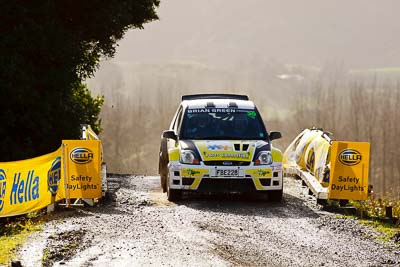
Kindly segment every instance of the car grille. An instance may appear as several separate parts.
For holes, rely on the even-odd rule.
[[[197,191],[202,192],[216,192],[214,193],[221,192],[254,192],[257,190],[256,189],[252,180],[253,179],[225,179],[217,178],[219,179],[205,178],[207,179],[202,179]]]

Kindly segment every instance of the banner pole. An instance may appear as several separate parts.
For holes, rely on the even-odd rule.
[[[67,187],[67,176],[68,178],[67,169],[67,162],[66,158],[65,149],[66,144],[64,142],[62,145],[62,151],[64,170],[64,184],[66,200],[66,205],[69,209],[70,206],[69,191]]]

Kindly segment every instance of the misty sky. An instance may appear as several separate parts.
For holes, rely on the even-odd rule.
[[[227,66],[256,58],[266,60],[272,59],[283,63],[321,66],[328,62],[342,62],[350,68],[400,67],[400,18],[398,14],[400,7],[400,0],[381,0],[377,1],[359,0],[245,0],[161,0],[159,11],[160,20],[146,25],[144,30],[130,30],[120,42],[115,61],[131,61],[136,62],[153,61],[197,61],[212,65]]]
[[[115,58],[104,62],[89,83],[92,93],[105,95],[106,102],[102,109],[103,135],[106,161],[111,170],[118,173],[157,173],[157,167],[160,133],[167,128],[183,94],[220,92],[245,94],[255,101],[267,123],[267,129],[281,131],[284,137],[276,143],[282,150],[304,127],[325,127],[339,136],[345,136],[351,122],[336,123],[341,117],[335,115],[335,119],[324,120],[323,125],[315,119],[325,112],[330,112],[332,108],[320,110],[314,104],[330,97],[327,88],[339,94],[348,90],[347,82],[355,80],[363,84],[376,82],[376,71],[362,71],[343,76],[344,70],[391,67],[400,67],[400,15],[400,0],[172,0],[161,0],[159,11],[160,20],[145,25],[145,30],[130,30],[120,44]],[[382,84],[399,81],[399,71],[394,71],[393,77],[384,70],[381,75]],[[320,67],[328,66],[326,73],[315,68],[294,68],[283,64],[293,64]],[[318,111],[298,114],[298,110],[304,108],[301,103],[308,103]],[[370,88],[366,85],[363,89],[368,96],[358,103],[369,103]],[[300,74],[294,78],[283,78],[282,74]],[[327,101],[337,107],[346,104]],[[159,111],[155,117],[151,110]]]

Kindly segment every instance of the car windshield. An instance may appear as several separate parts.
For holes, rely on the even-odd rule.
[[[266,131],[259,114],[257,110],[253,109],[223,108],[205,108],[203,109],[189,109],[185,112],[180,134],[181,139],[214,140],[258,140],[267,138]]]

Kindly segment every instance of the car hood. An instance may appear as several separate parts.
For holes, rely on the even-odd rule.
[[[261,151],[270,151],[270,146],[268,142],[260,140],[192,140],[188,141],[187,140],[183,141],[180,141],[180,146],[182,150],[193,150],[202,161],[243,161],[248,162],[252,161],[257,154]]]

